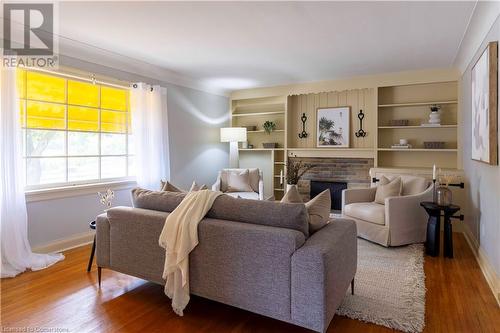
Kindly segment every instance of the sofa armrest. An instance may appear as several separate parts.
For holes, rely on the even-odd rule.
[[[345,219],[335,219],[327,225],[308,238],[304,245],[295,252],[292,257],[291,309],[291,316],[293,321],[301,325],[319,332],[324,332],[327,328],[343,298],[356,272],[357,262],[357,236],[356,225],[354,221]]]
[[[110,226],[108,218],[106,212],[97,216],[96,221],[96,261],[98,267],[110,267]]]
[[[221,172],[219,172],[217,178],[216,182],[212,185],[212,191],[216,191],[217,192],[221,191]]]
[[[262,177],[260,177],[259,182],[259,200],[264,200],[264,182]]]
[[[420,194],[394,197],[385,198],[385,206],[386,224],[390,230],[390,246],[396,246],[425,241],[427,222],[428,217],[424,208],[419,205],[423,201],[432,201],[433,186],[429,186],[429,188]]]
[[[362,202],[374,202],[377,187],[373,187],[371,188],[351,189],[347,189],[342,191],[342,211],[344,206],[351,203]]]

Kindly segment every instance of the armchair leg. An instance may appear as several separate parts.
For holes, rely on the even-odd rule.
[[[101,275],[102,267],[98,267],[97,274],[98,272],[98,283],[100,289],[101,286]]]
[[[354,277],[351,282],[351,294],[354,295]]]

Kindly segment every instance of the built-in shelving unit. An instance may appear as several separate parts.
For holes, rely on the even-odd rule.
[[[335,85],[329,90],[323,87],[316,90],[295,92],[279,96],[269,92],[281,92],[285,90],[270,88],[235,94],[231,99],[232,126],[256,126],[255,130],[248,131],[248,142],[254,146],[253,150],[240,148],[240,161],[247,163],[241,167],[258,167],[264,170],[266,195],[274,195],[275,199],[280,199],[286,188],[286,161],[289,156],[320,158],[358,158],[373,159],[373,165],[378,168],[409,169],[428,169],[434,164],[444,169],[454,170],[461,167],[460,158],[461,147],[458,138],[459,117],[458,86],[455,75],[445,74],[440,78],[429,76],[427,81],[421,76],[395,80],[392,86],[389,81],[384,81],[384,85],[375,85],[369,81],[364,88],[361,82],[357,88],[347,83],[346,88],[340,89],[341,85]],[[350,106],[350,148],[316,147],[316,114],[319,107]],[[441,105],[441,126],[422,126],[428,119],[431,105]],[[364,112],[363,128],[368,134],[364,137],[356,137],[355,132],[360,128],[357,116],[360,109]],[[275,122],[278,128],[269,135],[263,130],[262,125],[267,120]],[[443,149],[427,149],[423,143],[427,141],[444,142]],[[406,139],[412,145],[410,149],[390,148],[401,139]],[[303,139],[297,135],[302,132],[301,115],[308,117],[304,129],[309,135]],[[267,142],[277,142],[279,147],[273,149],[263,148],[262,144]],[[407,120],[407,126],[394,125],[393,120]]]

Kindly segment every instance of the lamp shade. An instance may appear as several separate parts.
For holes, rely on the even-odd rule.
[[[247,132],[246,128],[242,127],[230,127],[226,128],[221,128],[220,131],[220,141],[223,142],[243,142],[247,140]]]

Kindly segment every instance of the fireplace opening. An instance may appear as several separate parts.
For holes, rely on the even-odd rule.
[[[331,198],[331,209],[335,211],[340,211],[342,202],[342,190],[347,189],[347,182],[339,182],[317,181],[313,181],[312,179],[310,187],[310,198],[312,199],[317,195],[325,190],[329,189]]]

